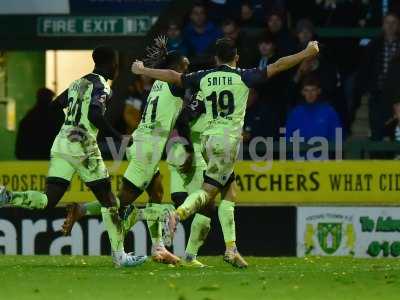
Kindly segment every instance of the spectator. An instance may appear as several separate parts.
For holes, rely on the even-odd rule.
[[[321,25],[317,22],[320,18],[318,14],[319,13],[317,5],[315,0],[302,1],[294,0],[288,0],[287,9],[289,12],[291,21],[295,23],[299,20],[301,19],[308,18],[312,20],[314,24]]]
[[[254,28],[259,27],[260,23],[256,18],[253,7],[251,1],[243,1],[241,5],[240,20],[240,25],[243,30],[249,29],[250,28]]]
[[[331,101],[335,101],[335,98],[337,94],[337,89],[340,85],[339,76],[338,72],[335,67],[322,58],[318,56],[304,61],[299,65],[299,66],[293,78],[295,85],[296,92],[300,92],[301,87],[301,83],[305,78],[310,76],[315,78],[319,78],[320,85],[324,94],[324,98]]]
[[[393,105],[393,117],[388,120],[385,124],[386,133],[393,141],[400,142],[400,102],[395,102]]]
[[[290,94],[289,98],[296,103],[302,98],[302,82],[305,78],[310,77],[318,78],[321,89],[323,94],[322,97],[333,105],[336,111],[338,112],[343,123],[343,127],[344,128],[346,135],[350,126],[349,123],[349,111],[346,97],[345,96],[341,77],[335,65],[331,64],[327,60],[320,56],[302,62],[294,75],[292,85],[290,89]]]
[[[298,44],[296,50],[299,51],[305,48],[310,41],[315,40],[315,29],[313,24],[310,20],[306,19],[302,19],[297,22],[296,29],[296,35]]]
[[[255,3],[254,4],[260,3],[262,7],[264,12],[264,16],[269,14],[274,11],[285,11],[287,8],[287,4],[288,0],[267,0],[269,1],[261,0],[251,0]]]
[[[305,17],[309,18],[317,25],[327,27],[331,26],[354,27],[376,26],[380,21],[376,22],[377,19],[381,19],[382,5],[383,1],[369,0],[311,0],[307,1],[289,0],[288,8],[291,14],[292,20],[296,21]]]
[[[169,51],[177,51],[184,55],[188,55],[188,50],[186,45],[181,34],[181,28],[179,24],[175,21],[171,21],[168,25],[167,33],[168,41],[167,46]]]
[[[16,157],[21,160],[48,160],[50,157],[50,151],[55,138],[59,131],[64,121],[65,117],[62,109],[54,108],[50,106],[52,100],[54,96],[54,92],[46,88],[42,88],[37,91],[37,100],[35,106],[24,116],[19,125],[16,144]]]
[[[250,89],[247,105],[246,112],[243,129],[243,142],[248,143],[255,137],[261,136],[262,137],[268,137],[268,130],[266,130],[266,126],[265,121],[268,114],[267,107],[262,101],[259,101],[258,97],[254,89]]]
[[[302,94],[306,102],[297,106],[290,112],[286,125],[286,138],[289,142],[295,131],[299,130],[300,137],[304,138],[305,143],[313,137],[323,137],[330,141],[335,141],[336,128],[342,128],[341,122],[338,115],[332,106],[320,99],[321,93],[321,89],[319,83],[316,79],[309,77],[303,83]]]
[[[400,141],[400,104],[399,97],[394,103],[392,108],[393,114],[393,115],[385,124],[386,135],[389,136],[390,140],[399,143]],[[374,159],[375,158],[392,159],[400,160],[400,152],[398,151],[397,151],[393,153],[379,153],[372,155]]]
[[[212,22],[207,19],[207,15],[205,6],[200,3],[196,3],[193,7],[190,14],[190,22],[186,26],[184,30],[184,38],[188,46],[189,50],[189,55],[193,56],[200,55],[207,55],[207,50],[213,45],[216,40],[222,36],[222,33],[218,27]]]
[[[327,0],[316,1],[316,15],[317,19],[315,20],[319,25],[327,27],[330,26],[354,26],[358,23],[353,18],[357,18],[358,12],[353,10],[352,3],[354,1],[347,1]]]
[[[250,136],[254,137],[254,131],[260,136],[278,138],[279,136],[279,128],[284,125],[286,118],[287,106],[287,87],[288,77],[287,73],[282,73],[268,80],[268,84],[260,84],[255,87],[255,94],[258,100],[248,110],[247,126],[251,129],[247,130],[253,132]],[[258,42],[258,46],[260,58],[257,66],[261,69],[265,68],[270,64],[274,62],[279,58],[277,54],[277,48],[274,39],[268,35],[263,35]]]
[[[233,19],[228,19],[223,22],[222,27],[224,37],[229,38],[234,41],[237,48],[240,56],[239,61],[239,67],[244,68],[251,68],[255,66],[257,57],[257,53],[255,49],[255,46],[250,38],[246,37],[244,33],[242,33],[238,25]]]
[[[260,58],[258,64],[258,68],[262,70],[266,68],[270,63],[272,63],[278,59],[276,51],[277,53],[276,45],[273,39],[268,35],[263,35],[260,39],[258,43],[258,47]]]
[[[400,73],[400,51],[398,51],[396,55],[392,59],[387,71],[386,78],[383,83],[382,97],[389,108],[392,107],[392,104],[397,103],[400,98],[400,87],[399,83]]]
[[[393,105],[393,117],[385,123],[385,127],[387,135],[390,137],[390,140],[395,142],[400,143],[400,100],[398,99]],[[393,153],[383,153],[385,154],[379,153],[379,158],[388,159],[393,159],[400,160],[400,152],[398,151],[397,151]]]
[[[239,8],[239,4],[234,1],[234,3],[230,3],[229,4],[227,0],[209,0],[207,4],[208,11],[208,15],[209,19],[218,23],[219,22],[227,17],[232,17]]]
[[[270,13],[267,19],[267,32],[273,36],[276,41],[278,50],[279,56],[285,56],[293,53],[295,49],[295,42],[289,33],[288,29],[285,25],[285,20],[283,14],[277,11]]]
[[[246,29],[253,26],[253,21],[260,25],[266,14],[268,12],[273,8],[284,9],[284,5],[281,5],[287,0],[267,0],[269,1],[261,0],[209,0],[208,5],[209,17],[214,20],[218,23],[222,19],[229,18],[233,18],[241,21],[240,22],[241,26],[245,25]],[[247,24],[241,24],[243,20]],[[248,28],[246,25],[250,25]]]
[[[369,96],[369,117],[371,133],[371,139],[376,140],[382,140],[384,136],[384,123],[389,118],[391,107],[390,100],[383,98],[383,89],[387,76],[388,71],[393,59],[400,51],[399,24],[399,19],[397,15],[391,13],[384,17],[382,29],[383,33],[373,40],[368,46],[358,74],[357,86],[360,94]]]

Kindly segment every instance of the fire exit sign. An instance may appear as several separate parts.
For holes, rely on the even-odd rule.
[[[39,17],[37,20],[37,32],[38,36],[110,36],[140,36],[145,35],[156,21],[158,17],[150,16],[58,16],[56,17]]]

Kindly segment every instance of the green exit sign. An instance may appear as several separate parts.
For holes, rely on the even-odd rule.
[[[158,17],[148,16],[69,16],[62,16],[58,17],[39,17],[37,20],[37,32],[38,36],[120,36],[141,36],[145,35],[156,21]]]

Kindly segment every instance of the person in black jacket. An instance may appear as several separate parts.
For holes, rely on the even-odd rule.
[[[61,127],[64,121],[64,114],[62,109],[58,107],[54,108],[50,107],[50,103],[54,97],[54,93],[52,90],[45,88],[40,88],[37,92],[37,100],[35,106],[24,116],[19,125],[15,151],[16,157],[21,160],[48,160],[50,157],[50,152],[53,142]]]
[[[295,40],[288,30],[286,22],[284,13],[277,10],[270,12],[267,18],[266,23],[266,32],[273,37],[276,43],[277,47],[277,51],[279,56],[284,56],[292,54],[295,52],[296,46]]]
[[[257,62],[257,53],[255,41],[249,37],[242,31],[237,22],[232,19],[226,19],[222,24],[222,29],[224,37],[233,40],[240,54],[239,67],[242,68],[249,68],[254,67]]]
[[[358,73],[357,92],[361,95],[369,95],[369,114],[371,134],[371,139],[376,140],[382,140],[384,136],[384,124],[390,115],[391,105],[383,95],[384,88],[388,73],[394,57],[400,52],[400,35],[399,37],[400,22],[399,17],[393,13],[389,13],[384,19],[382,28],[383,32],[369,44],[366,50],[365,56]]]

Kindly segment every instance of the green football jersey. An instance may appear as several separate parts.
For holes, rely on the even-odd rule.
[[[244,70],[224,65],[222,65],[214,69],[187,74],[182,74],[182,82],[184,87],[192,89],[194,91],[200,91],[204,99],[208,124],[203,134],[206,135],[226,135],[235,137],[241,135],[247,103],[250,88],[264,79],[264,73],[258,69],[252,69]]]
[[[195,156],[193,162],[195,166],[204,167],[206,166],[202,153],[201,137],[204,131],[207,127],[208,123],[207,117],[205,113],[205,108],[201,93],[199,92],[186,104],[181,113],[185,115],[187,121],[190,128],[190,138],[192,143]],[[171,148],[166,150],[169,151],[168,155],[167,160],[169,164],[176,167],[180,167],[185,161],[187,154],[183,143],[179,141],[172,143]]]
[[[106,80],[100,75],[92,73],[72,82],[67,91],[67,105],[65,121],[53,144],[52,152],[57,153],[66,154],[72,156],[83,156],[92,155],[101,156],[100,152],[98,149],[96,139],[97,139],[98,129],[88,120],[89,108],[92,105],[100,107],[104,115],[106,108],[106,102],[111,96],[111,89]]]
[[[205,106],[203,97],[201,92],[199,92],[196,97],[196,100],[191,102],[189,106],[193,112],[194,112],[195,116],[191,122],[190,120],[191,138],[195,155],[195,165],[198,166],[205,167],[206,165],[202,153],[202,148],[201,137],[204,133],[208,126],[209,122],[206,113],[203,112]]]
[[[190,125],[192,136],[192,141],[200,141],[200,137],[197,138],[197,135],[201,135],[204,132],[208,125],[209,121],[206,114],[204,109],[205,105],[203,94],[199,91],[196,96],[195,98],[196,99],[191,101],[188,105],[191,111],[191,116]]]
[[[133,134],[134,137],[145,135],[157,136],[167,138],[170,134],[180,113],[183,104],[184,90],[168,83],[156,80],[154,83],[147,99],[147,103],[142,114],[142,118],[137,128]]]

